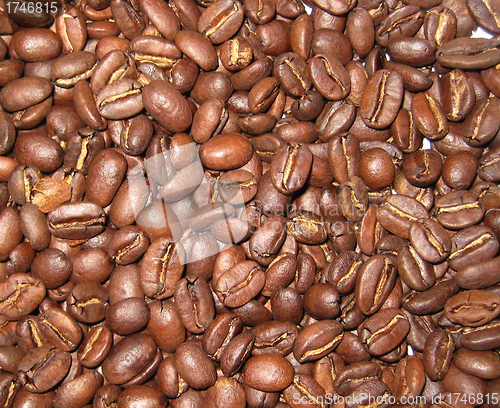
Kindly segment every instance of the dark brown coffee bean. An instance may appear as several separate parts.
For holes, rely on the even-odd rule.
[[[424,35],[426,39],[433,42],[438,46],[440,46],[455,37],[457,30],[457,17],[453,11],[449,8],[442,7],[444,8],[435,7],[428,11],[424,19],[423,30],[424,28]]]
[[[426,261],[434,263],[438,263],[443,261],[450,255],[452,244],[449,234],[440,224],[433,220],[424,218],[413,223],[410,228],[409,238],[415,251]]]
[[[313,157],[311,152],[307,146],[301,146],[297,144],[286,145],[276,152],[271,163],[271,177],[273,184],[277,190],[284,194],[291,194],[302,188],[306,181],[310,171]]]
[[[360,108],[360,113],[363,120],[367,126],[377,129],[380,129],[389,126],[395,120],[401,104],[403,95],[403,85],[401,77],[398,73],[385,70],[380,70],[371,78],[364,92]]]
[[[104,319],[106,313],[108,298],[108,293],[102,286],[95,282],[89,282],[91,281],[79,283],[73,287],[66,300],[69,314],[75,319],[80,322],[87,323],[95,323]]]
[[[18,367],[18,376],[21,383],[25,386],[28,391],[36,393],[42,393],[48,391],[55,386],[65,377],[69,370],[71,363],[71,358],[69,354],[50,345],[46,345],[41,347],[31,350],[21,361]]]
[[[338,322],[331,320],[324,320],[308,325],[299,335],[295,343],[293,351],[295,358],[301,363],[318,360],[326,355],[334,349],[341,341],[344,335],[342,326]]]
[[[214,44],[220,44],[232,37],[239,29],[243,21],[244,16],[243,7],[241,3],[235,0],[220,0],[213,3],[201,16],[198,22],[198,31],[202,34],[206,35]]]
[[[154,81],[143,88],[142,97],[145,109],[163,126],[168,130],[175,132],[181,132],[191,125],[192,119],[192,113],[185,99],[174,86],[165,81]]]
[[[491,39],[479,38],[458,38],[448,41],[439,48],[437,54],[437,59],[440,64],[446,67],[462,69],[486,69],[498,64],[500,61],[500,53],[498,50],[498,43],[499,39],[496,37]]]
[[[132,297],[130,298],[124,299],[114,304],[107,310],[106,317],[106,324],[112,331],[114,333],[125,336],[141,330],[148,324],[150,316],[150,312],[144,299],[136,297]]]
[[[342,65],[339,60],[329,54],[319,54],[310,59],[308,64],[312,82],[320,93],[327,99],[332,100],[339,100],[343,99],[349,94],[351,85],[349,76],[346,70]]]
[[[473,351],[463,348],[456,351],[454,355],[454,363],[458,369],[468,374],[481,378],[489,380],[494,379],[499,377],[497,359],[498,359],[498,355],[490,351]]]
[[[377,209],[377,218],[381,225],[389,231],[403,238],[409,238],[411,223],[423,218],[430,218],[425,207],[416,200],[412,198],[401,195],[392,195],[387,197],[381,206]]]
[[[242,306],[258,294],[264,285],[265,281],[265,275],[255,261],[244,261],[225,272],[220,276],[214,289],[218,297],[226,306],[233,307],[237,307]]]
[[[500,121],[497,116],[493,113],[497,111],[500,105],[500,101],[497,97],[480,99],[476,102],[470,114],[466,118],[464,122],[464,136],[466,140],[466,143],[474,147],[483,146],[491,140],[497,132],[500,125]]]
[[[447,117],[451,121],[459,121],[465,118],[471,111],[475,102],[475,96],[472,82],[464,71],[460,70],[453,70],[442,77],[443,87],[443,96],[442,105]],[[456,97],[457,88],[458,90],[459,88],[460,98]]]
[[[448,132],[449,127],[445,112],[439,101],[431,95],[420,93],[413,98],[412,105],[412,111],[416,126],[421,133],[426,137],[432,140],[438,140],[443,138]]]
[[[154,357],[156,350],[156,345],[152,337],[145,334],[139,333],[127,337],[113,347],[107,357],[104,361],[102,366],[103,374],[107,381],[113,384],[124,384],[131,380],[143,370]],[[138,351],[134,353],[132,358],[124,359],[124,355],[130,355],[131,350]]]
[[[394,166],[391,157],[387,152],[380,148],[374,148],[366,151],[361,155],[360,166],[360,175],[366,186],[373,190],[381,190],[391,185],[394,179]]]
[[[396,266],[392,260],[388,257],[383,255],[375,255],[362,265],[358,273],[355,289],[356,293],[356,303],[359,310],[366,314],[372,314],[379,310],[391,292],[394,286],[396,278]]]
[[[425,315],[439,312],[443,309],[447,300],[457,293],[459,289],[453,280],[449,279],[447,280],[442,280],[438,282],[433,286],[423,292],[413,291],[415,292],[410,292],[403,298],[403,307],[410,313],[418,315]]]
[[[62,47],[61,37],[54,32],[43,28],[32,28],[18,33],[13,38],[11,47],[19,58],[27,62],[47,61],[55,58],[60,54]]]
[[[425,290],[435,284],[435,273],[432,265],[422,258],[415,250],[413,246],[409,245],[410,246],[403,246],[399,251],[397,257],[397,263],[398,271],[403,282],[411,288],[415,290]]]
[[[288,216],[287,227],[287,231],[299,242],[307,244],[319,244],[325,241],[327,237],[327,232],[323,220],[315,213],[307,211],[294,212],[292,211]]]
[[[61,166],[63,159],[63,151],[60,145],[50,138],[40,134],[32,133],[27,133],[18,137],[14,146],[14,154],[18,161],[22,163],[27,163],[33,165],[41,171],[46,173],[54,171]]]
[[[203,279],[199,278],[191,282],[184,278],[177,282],[174,298],[179,309],[179,313],[185,327],[192,333],[202,333],[209,325],[212,321],[214,316],[214,305],[211,291],[209,286]]]
[[[413,36],[419,29],[422,26],[425,14],[415,5],[407,5],[393,11],[386,17],[382,21],[377,28],[376,33],[376,41],[383,46],[387,46],[389,39],[391,39],[403,36]]]
[[[294,372],[292,365],[283,357],[277,354],[264,354],[259,356],[255,356],[249,359],[243,368],[244,384],[261,391],[270,392],[275,392],[280,391],[286,388],[293,382]]]
[[[173,295],[175,290],[175,286],[177,282],[181,277],[184,269],[185,253],[181,245],[176,245],[166,237],[153,242],[148,248],[141,263],[140,276],[141,287],[146,295],[158,299],[164,299]]]
[[[359,330],[360,339],[365,343],[369,351],[372,355],[379,356],[385,354],[399,345],[408,333],[410,328],[408,320],[403,313],[396,309],[389,308],[382,310],[371,316],[360,325]]]
[[[106,326],[99,326],[90,330],[85,337],[77,353],[79,361],[86,367],[90,368],[94,368],[100,365],[104,360],[111,349],[113,344],[111,331]]]
[[[187,383],[190,386],[197,389],[201,389],[208,388],[216,382],[216,371],[214,365],[200,345],[194,342],[187,342],[178,347],[175,353],[175,365],[180,375]]]
[[[451,334],[445,331],[437,331],[430,334],[425,344],[423,359],[423,363],[427,376],[433,381],[442,380],[449,369],[455,348],[455,344],[451,335]]]
[[[480,326],[488,323],[496,317],[500,313],[499,304],[499,296],[492,292],[479,290],[471,290],[460,293],[454,296],[447,301],[445,307],[445,313],[447,318],[452,322],[472,327]]]
[[[436,200],[434,210],[437,220],[444,228],[455,230],[468,227],[477,223],[483,218],[484,212],[484,206],[477,194],[469,191],[458,190],[444,195]]]

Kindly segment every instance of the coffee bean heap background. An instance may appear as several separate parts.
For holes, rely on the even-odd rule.
[[[19,408],[265,408],[326,407],[336,395],[335,408],[373,407],[500,408],[500,256],[500,4],[497,0],[318,0],[305,4],[298,0],[85,0],[59,5],[54,15],[29,3],[8,14],[15,3],[3,4],[0,25],[0,407]],[[407,403],[420,395],[427,402]]]

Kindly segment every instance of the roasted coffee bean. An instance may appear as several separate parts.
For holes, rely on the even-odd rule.
[[[489,142],[496,134],[500,126],[500,122],[498,118],[494,113],[500,105],[500,99],[493,97],[491,98],[485,98],[477,100],[471,112],[466,118],[464,122],[464,136],[467,144],[474,147],[483,146]]]
[[[447,300],[445,307],[445,313],[447,318],[454,323],[462,324],[466,326],[475,327],[487,324],[497,316],[500,312],[498,300],[499,296],[492,292],[479,290],[470,290],[458,294]]]
[[[311,324],[304,329],[298,336],[293,349],[294,357],[301,363],[318,360],[326,355],[334,349],[341,341],[344,335],[342,326],[338,322],[331,320],[323,320],[318,322]]]
[[[396,278],[396,266],[389,256],[379,255],[375,255],[361,266],[357,277],[355,289],[356,297],[356,304],[360,311],[368,315],[374,313],[380,309],[392,290],[394,286]]]
[[[391,185],[394,179],[394,165],[390,155],[384,150],[380,148],[373,148],[366,151],[361,155],[360,166],[360,175],[366,186],[373,190],[381,190]]]
[[[368,193],[367,188],[360,177],[354,176],[348,179],[347,182],[341,184],[337,192],[337,199],[339,206],[339,208],[343,216],[350,221],[355,222],[361,220],[368,206]]]
[[[353,134],[345,133],[332,138],[329,143],[328,152],[330,167],[336,181],[340,183],[345,183],[352,176],[359,176],[360,168],[360,156],[359,143],[357,139]]]
[[[403,307],[409,312],[418,315],[425,315],[440,312],[444,307],[446,301],[458,292],[459,288],[452,279],[438,281],[434,286],[433,286],[422,292],[416,291],[410,292],[403,298]]]
[[[301,146],[296,143],[291,145],[286,145],[276,152],[271,163],[271,178],[276,189],[284,194],[291,194],[302,188],[306,181],[310,171],[313,159],[312,153],[307,146]]]
[[[467,189],[473,182],[479,166],[477,159],[473,157],[473,155],[467,152],[459,152],[447,157],[443,163],[442,176],[444,182],[450,187],[454,189]]]
[[[60,349],[69,352],[75,350],[79,345],[82,339],[82,332],[76,320],[68,313],[60,309],[54,307],[46,310],[39,317],[40,327],[42,332],[51,344],[53,344]]]
[[[78,359],[85,367],[92,368],[100,365],[104,360],[111,349],[113,344],[112,333],[106,326],[97,326],[88,332],[78,350]]]
[[[371,78],[366,88],[361,102],[360,111],[361,116],[366,125],[373,128],[378,129],[384,128],[392,124],[396,117],[402,101],[403,95],[403,83],[400,75],[395,72],[386,70],[380,70]]]
[[[324,98],[331,100],[339,100],[343,99],[349,94],[351,85],[349,76],[346,69],[342,65],[339,60],[329,54],[319,54],[310,59],[308,65],[312,82]]]
[[[20,361],[18,368],[18,376],[21,383],[25,386],[28,391],[36,393],[43,393],[48,391],[59,383],[66,375],[70,369],[71,359],[70,354],[55,347],[48,345],[40,347],[33,349]]]
[[[209,387],[216,382],[216,370],[214,365],[200,345],[194,342],[187,342],[178,347],[175,353],[175,365],[180,375],[186,382],[190,386],[197,389],[201,389]]]
[[[457,230],[463,228],[469,227],[479,222],[484,217],[484,206],[477,194],[469,191],[459,190],[444,195],[436,200],[434,210],[437,221],[444,227],[448,229]]]
[[[109,247],[108,250],[111,256],[118,265],[127,265],[137,260],[146,250],[149,245],[149,238],[144,231],[137,227],[133,226],[126,226],[117,231],[112,242]]]
[[[319,244],[324,242],[327,237],[327,233],[325,225],[322,219],[317,214],[308,211],[294,212],[292,211],[288,216],[287,227],[287,231],[299,242],[307,244]]]
[[[264,286],[265,280],[265,275],[257,263],[253,261],[244,261],[225,272],[220,276],[214,289],[218,297],[225,306],[232,307],[238,307],[243,305],[256,296]]]
[[[2,311],[2,315],[11,320],[16,320],[30,313],[37,308],[45,296],[46,292],[46,288],[42,281],[25,273],[18,273],[10,276],[2,281],[0,288],[1,297],[0,308]]]
[[[425,347],[423,353],[423,363],[426,374],[433,381],[442,380],[449,369],[455,348],[455,344],[451,334],[445,331],[437,331],[430,334],[425,343]]]
[[[290,322],[270,321],[266,321],[255,326],[253,330],[255,337],[255,341],[252,353],[253,355],[257,355],[271,353],[277,353],[285,356],[291,352],[298,334],[298,330],[296,326]]]
[[[326,319],[331,319],[337,317],[340,311],[339,304],[340,299],[339,294],[333,285],[326,283],[317,283],[309,288],[304,295],[304,307],[309,316],[319,320]]]
[[[359,330],[359,335],[361,340],[367,347],[370,353],[376,356],[383,355],[397,347],[406,336],[408,334],[410,326],[407,318],[402,312],[396,309],[389,308],[380,311],[371,316],[360,325]]]
[[[498,253],[500,236],[499,47],[498,7],[489,0],[358,0],[314,0],[310,9],[296,0],[85,0],[55,13],[21,10],[0,16],[0,86],[0,211],[0,395],[0,405],[87,408],[185,407],[325,407],[329,396],[343,396],[345,408],[373,405],[407,407],[406,398],[428,398],[415,406],[478,406],[498,391],[500,270]],[[474,403],[451,401],[453,394],[476,398]],[[479,26],[494,37],[488,38],[476,31]]]
[[[462,69],[485,69],[497,65],[500,61],[500,52],[498,48],[499,37],[495,37],[490,39],[476,38],[458,38],[448,41],[439,48],[437,52],[437,59],[440,64],[446,67]]]
[[[128,335],[141,330],[148,324],[150,316],[150,311],[144,299],[136,297],[132,297],[121,300],[108,308],[106,315],[106,325],[115,333],[121,335]]]
[[[72,258],[73,268],[71,278],[73,282],[78,283],[87,280],[102,283],[109,277],[113,270],[114,266],[113,262],[108,253],[103,248],[90,248],[81,251]]]
[[[381,46],[386,46],[389,40],[390,39],[405,36],[413,36],[419,29],[422,26],[425,14],[415,5],[408,5],[392,11],[386,18],[384,18],[376,29],[376,40]]]
[[[50,231],[55,237],[70,239],[88,239],[102,232],[106,218],[105,214],[101,207],[93,203],[72,203],[64,204],[48,214],[47,219]]]
[[[203,279],[199,278],[191,282],[184,278],[176,284],[175,294],[174,298],[178,306],[180,315],[184,325],[191,333],[202,333],[209,325],[213,319],[214,313],[214,305],[211,291],[209,286]]]
[[[438,140],[443,138],[448,133],[449,127],[446,114],[439,100],[437,100],[434,96],[423,93],[418,93],[412,101],[412,113],[418,130],[427,138],[433,140]]]
[[[264,354],[259,356],[255,356],[249,359],[243,368],[243,372],[244,384],[260,391],[269,392],[275,392],[283,390],[289,386],[293,382],[294,372],[292,365],[283,357],[277,354]]]
[[[426,261],[433,263],[438,263],[443,261],[450,255],[452,247],[452,242],[448,233],[440,224],[433,220],[424,218],[413,223],[410,228],[409,238],[415,251]]]
[[[397,267],[402,281],[412,289],[417,290],[425,290],[435,284],[435,274],[434,269],[431,264],[422,258],[412,245],[404,246],[399,250],[397,257]]]
[[[407,180],[413,185],[419,187],[427,187],[437,182],[440,176],[442,168],[442,161],[440,156],[436,151],[421,149],[409,154],[405,159],[403,165],[402,170]]]
[[[425,218],[429,218],[429,214],[423,205],[413,198],[401,195],[389,195],[384,201],[377,211],[377,219],[384,228],[402,238],[409,238],[411,224],[414,221]]]
[[[455,37],[457,30],[457,17],[451,8],[443,8],[435,7],[428,11],[425,17],[423,26],[424,30],[424,35],[426,39],[433,42],[438,46],[440,46]]]
[[[251,258],[257,261],[259,264],[267,266],[271,263],[280,249],[285,239],[286,231],[285,227],[286,223],[286,219],[284,217],[277,215],[270,215],[265,220],[256,230],[250,239],[249,244],[249,249]]]
[[[88,281],[76,284],[73,288],[66,299],[68,311],[72,317],[81,322],[88,323],[95,323],[104,319],[106,313],[108,298],[108,293],[102,286],[95,282]]]
[[[469,266],[474,270],[474,266],[481,262],[486,261],[494,257],[498,250],[498,241],[494,234],[489,228],[482,226],[473,226],[459,231],[452,235],[452,249],[448,261],[452,268],[459,271]],[[457,280],[465,284],[469,275],[469,271],[457,277]],[[489,286],[488,281],[485,286]]]
[[[141,263],[140,276],[141,287],[146,295],[158,299],[164,299],[173,295],[177,281],[181,278],[184,268],[185,252],[181,245],[177,245],[165,237],[152,243],[147,250]]]
[[[107,381],[113,384],[123,384],[128,382],[141,373],[142,370],[146,368],[156,354],[156,345],[152,337],[145,334],[139,333],[127,337],[122,341],[114,346],[104,361],[102,366],[103,374]],[[129,355],[130,351],[135,351],[132,358],[124,359],[124,355]]]
[[[454,365],[460,370],[468,374],[481,378],[489,380],[494,379],[499,377],[497,361],[498,355],[490,351],[473,351],[463,348],[456,351],[454,355]]]
[[[175,132],[179,132],[184,131],[187,127],[191,125],[192,119],[192,113],[186,100],[174,86],[164,81],[154,81],[143,88],[142,97],[145,109],[163,126],[168,130]]]

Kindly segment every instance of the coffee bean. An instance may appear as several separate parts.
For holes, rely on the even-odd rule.
[[[259,356],[255,356],[249,359],[243,368],[244,384],[261,391],[270,392],[275,392],[280,391],[286,388],[293,382],[294,372],[292,365],[283,357],[277,354],[264,354]]]

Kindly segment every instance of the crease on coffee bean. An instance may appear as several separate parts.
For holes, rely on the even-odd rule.
[[[481,248],[481,244],[483,244],[486,240],[490,240],[494,238],[494,236],[490,233],[486,233],[468,243],[463,247],[451,252],[447,260],[451,260],[461,253],[471,250],[472,251],[477,247]]]
[[[31,287],[40,287],[40,283],[38,282],[36,283],[21,283],[16,286],[15,291],[11,294],[4,300],[0,302],[0,309],[2,309],[6,307],[14,305],[17,301],[20,296],[21,296],[23,289]]]
[[[399,320],[407,320],[405,316],[403,316],[398,313],[390,320],[388,324],[383,327],[380,328],[374,332],[370,334],[368,338],[366,340],[367,345],[369,345],[375,341],[376,337],[382,334],[387,331],[392,331],[393,327],[397,325]]]
[[[87,355],[91,352],[94,345],[99,339],[100,334],[101,334],[104,329],[103,327],[98,327],[96,331],[88,341],[82,353],[81,359],[82,363],[86,359]]]
[[[141,236],[137,235],[133,242],[118,250],[116,255],[113,255],[112,258],[119,261],[129,252],[133,249],[140,245],[141,241]]]
[[[299,362],[303,362],[306,358],[313,357],[315,357],[332,348],[341,341],[344,335],[344,332],[341,332],[341,333],[337,335],[331,340],[323,346],[319,348],[311,350],[309,350],[303,353],[299,360]]]
[[[91,76],[94,72],[99,62],[95,62],[94,66],[88,70],[84,72],[83,73],[70,78],[60,78],[56,79],[54,83],[58,86],[66,88],[68,88],[72,86],[81,80],[85,80],[91,77]]]
[[[77,345],[70,340],[64,337],[64,336],[57,327],[48,321],[46,317],[40,317],[40,322],[48,327],[56,336],[59,340],[60,340],[67,346],[71,349],[74,349]]]
[[[30,334],[33,336],[31,336],[35,343],[37,347],[41,347],[44,344],[42,340],[39,332],[38,329],[35,324],[30,318],[28,321],[28,324],[30,328]]]
[[[202,33],[210,38],[213,34],[217,32],[222,26],[224,24],[234,15],[239,11],[239,7],[237,3],[233,2],[233,7],[229,10],[225,10],[217,16],[219,21],[215,22],[217,23],[211,27],[210,28],[210,24]],[[228,12],[229,11],[229,15]]]

